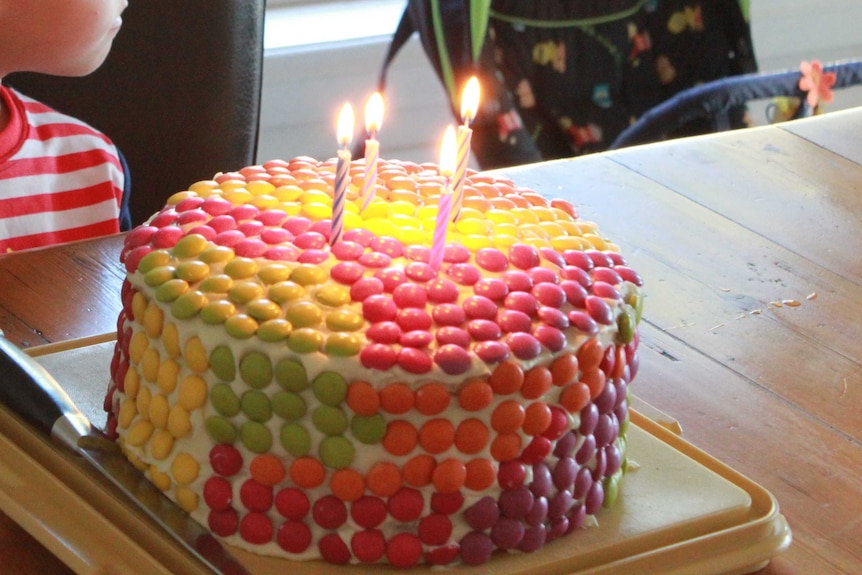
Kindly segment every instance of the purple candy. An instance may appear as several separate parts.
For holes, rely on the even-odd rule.
[[[544,546],[547,538],[547,530],[544,525],[538,524],[525,529],[524,535],[518,548],[522,551],[528,553],[536,551]]]
[[[558,285],[550,283],[538,283],[533,287],[532,294],[539,303],[544,306],[548,306],[554,308],[558,308],[564,304],[567,300],[567,293]]]
[[[601,507],[604,501],[604,492],[602,484],[600,481],[595,481],[592,485],[585,499],[584,504],[586,514],[591,515],[595,514]]]
[[[597,296],[591,295],[586,298],[585,303],[585,307],[590,316],[599,324],[608,325],[613,324],[613,312],[609,304],[603,299]]]
[[[471,359],[469,354],[465,348],[456,345],[449,344],[441,346],[434,355],[434,362],[438,364],[444,372],[450,375],[457,375],[466,372],[469,368],[471,364]]]
[[[461,560],[468,565],[476,565],[484,563],[490,559],[494,548],[493,544],[489,536],[477,531],[474,531],[464,536],[460,541],[460,546]]]
[[[528,360],[539,356],[542,350],[542,347],[538,340],[529,333],[521,332],[515,332],[508,335],[505,342],[516,357],[523,360]]]
[[[479,341],[497,340],[502,335],[502,331],[497,323],[486,319],[477,319],[467,322],[467,331],[474,340]]]
[[[560,288],[562,289],[566,296],[567,301],[573,306],[579,308],[583,308],[588,294],[587,289],[577,282],[570,280],[565,280],[560,284]]]
[[[528,315],[520,311],[515,310],[503,309],[498,314],[496,320],[498,324],[504,332],[510,333],[519,332],[529,332],[532,327],[532,320]]]
[[[567,490],[560,490],[549,500],[548,515],[552,520],[558,518],[563,517],[569,510],[573,503],[573,498],[571,492]]]
[[[578,310],[573,310],[569,312],[568,317],[570,324],[578,330],[588,335],[594,335],[598,333],[599,329],[597,322],[586,313]]]
[[[484,496],[463,512],[464,518],[469,526],[473,529],[478,531],[482,531],[491,527],[496,523],[499,518],[500,511],[496,501],[491,496]]]
[[[593,435],[585,435],[583,442],[575,455],[575,460],[578,465],[584,465],[594,457],[596,453],[596,441]]]
[[[529,293],[523,292],[513,292],[508,294],[504,300],[504,305],[507,309],[519,311],[531,317],[536,315],[539,306],[535,297]]]
[[[553,485],[552,474],[546,463],[541,462],[534,465],[532,469],[533,473],[533,478],[530,484],[530,489],[534,496],[538,497],[542,497],[550,495]]]
[[[567,264],[578,267],[586,271],[591,271],[594,267],[593,261],[585,252],[576,250],[566,250],[563,254],[563,258]]]
[[[574,459],[570,457],[566,457],[558,460],[552,473],[553,482],[557,489],[571,489],[575,481],[575,478],[578,471],[578,466]]]
[[[555,353],[560,351],[565,347],[567,342],[565,334],[558,329],[547,325],[538,325],[533,332],[533,336],[546,348]]]
[[[613,268],[596,268],[592,273],[592,275],[594,282],[604,282],[614,286],[622,284],[622,278]]]
[[[532,506],[524,518],[524,519],[527,524],[532,526],[541,525],[545,522],[548,514],[548,499],[544,496],[539,496],[534,498]]]
[[[586,467],[582,467],[578,471],[574,481],[573,492],[573,497],[577,500],[581,500],[589,491],[593,483],[593,477],[590,469]]]
[[[507,518],[502,518],[493,525],[490,535],[492,541],[496,547],[503,549],[510,549],[517,548],[521,542],[523,538],[525,530],[524,525],[518,520]]]
[[[578,438],[576,434],[570,431],[566,433],[556,442],[553,453],[556,457],[561,458],[571,456],[577,444]]]
[[[559,281],[558,273],[548,268],[537,266],[526,270],[535,284],[548,283],[553,284],[557,284]]]
[[[603,298],[622,301],[622,296],[617,288],[609,283],[601,281],[596,281],[593,285],[593,295]]]
[[[456,345],[465,349],[469,346],[471,338],[467,331],[461,328],[453,326],[444,326],[436,331],[435,336],[440,346],[449,344]]]
[[[476,344],[473,349],[474,353],[484,362],[488,364],[498,363],[508,359],[510,352],[509,348],[504,344],[498,341],[484,341]]]
[[[533,495],[527,486],[522,485],[512,490],[505,491],[500,495],[499,504],[499,509],[503,516],[513,519],[521,519],[530,511],[534,499]]]
[[[537,314],[540,320],[549,326],[559,329],[564,329],[569,327],[570,323],[566,314],[558,309],[551,307],[543,306],[538,309]]]

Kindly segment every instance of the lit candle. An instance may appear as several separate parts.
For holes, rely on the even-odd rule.
[[[344,214],[347,187],[349,179],[348,175],[351,158],[349,147],[352,140],[354,125],[354,116],[352,106],[347,102],[339,113],[337,125],[337,136],[339,147],[337,154],[337,160],[335,186],[333,197],[330,238],[330,245],[335,245],[341,238],[343,232]]]
[[[365,210],[374,198],[377,175],[377,169],[379,157],[379,143],[376,138],[377,132],[381,127],[383,116],[383,101],[380,93],[376,92],[368,100],[365,110],[365,123],[368,136],[365,142],[365,175],[361,198],[361,210]]]
[[[439,201],[437,218],[436,218],[429,263],[435,270],[439,270],[442,264],[444,250],[447,231],[450,219],[452,204],[452,198],[451,179],[454,171],[456,152],[456,140],[454,128],[449,125],[444,135],[441,146],[439,172],[445,179],[445,186]]]
[[[459,126],[457,134],[457,161],[454,176],[454,191],[455,197],[453,209],[453,221],[458,220],[463,202],[464,185],[469,158],[472,133],[470,125],[477,114],[480,96],[479,82],[474,75],[467,83],[464,89],[461,102],[461,115],[463,124]]]

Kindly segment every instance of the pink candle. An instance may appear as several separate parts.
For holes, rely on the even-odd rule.
[[[349,168],[351,160],[351,154],[349,147],[352,140],[354,125],[354,117],[351,105],[347,103],[342,108],[338,118],[337,135],[340,148],[337,153],[337,159],[335,185],[333,197],[330,238],[330,245],[335,245],[341,238],[343,231],[346,194],[349,178]]]
[[[366,105],[365,114],[366,131],[369,135],[365,142],[365,174],[363,188],[361,194],[361,211],[365,210],[374,198],[379,157],[379,141],[375,138],[382,123],[383,113],[383,102],[381,94],[377,92],[372,95]]]
[[[477,79],[474,75],[467,83],[463,92],[461,104],[461,115],[463,123],[458,129],[457,136],[457,160],[454,175],[454,192],[455,196],[452,221],[457,221],[462,207],[467,166],[469,161],[472,132],[470,125],[477,113],[480,95],[479,84]]]
[[[444,135],[441,147],[440,174],[446,178],[446,184],[440,196],[429,261],[430,265],[437,271],[441,268],[444,253],[446,236],[451,214],[453,195],[450,185],[454,167],[456,150],[455,132],[453,127],[449,125]]]

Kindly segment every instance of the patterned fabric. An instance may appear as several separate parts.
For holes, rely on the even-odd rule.
[[[126,180],[117,149],[108,138],[85,123],[56,111],[7,87],[0,86],[0,100],[5,113],[11,114],[8,124],[0,134],[0,253],[95,237],[120,231],[119,220]]]
[[[617,135],[647,110],[681,90],[717,78],[756,71],[749,29],[737,0],[597,0],[559,1],[493,0],[488,41],[492,55],[483,61],[483,76],[498,82],[477,121],[474,152],[482,168],[579,155],[607,149]],[[710,132],[710,125],[689,125],[677,135]],[[732,128],[741,126],[746,119],[743,106],[731,115]]]

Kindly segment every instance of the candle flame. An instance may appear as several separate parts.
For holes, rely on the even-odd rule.
[[[374,92],[366,104],[365,113],[365,120],[366,132],[373,138],[377,131],[381,128],[384,112],[384,106],[382,96],[379,92]]]
[[[440,164],[439,168],[440,174],[447,177],[451,177],[454,173],[457,155],[457,141],[454,126],[450,125],[446,128],[442,141],[440,151]]]
[[[353,137],[354,127],[354,115],[352,107],[349,102],[342,107],[338,117],[337,130],[337,137],[339,145],[343,148],[346,148],[350,146]]]
[[[465,125],[469,125],[476,116],[478,111],[480,96],[480,86],[477,78],[473,76],[468,81],[464,88],[461,103],[461,116]]]

